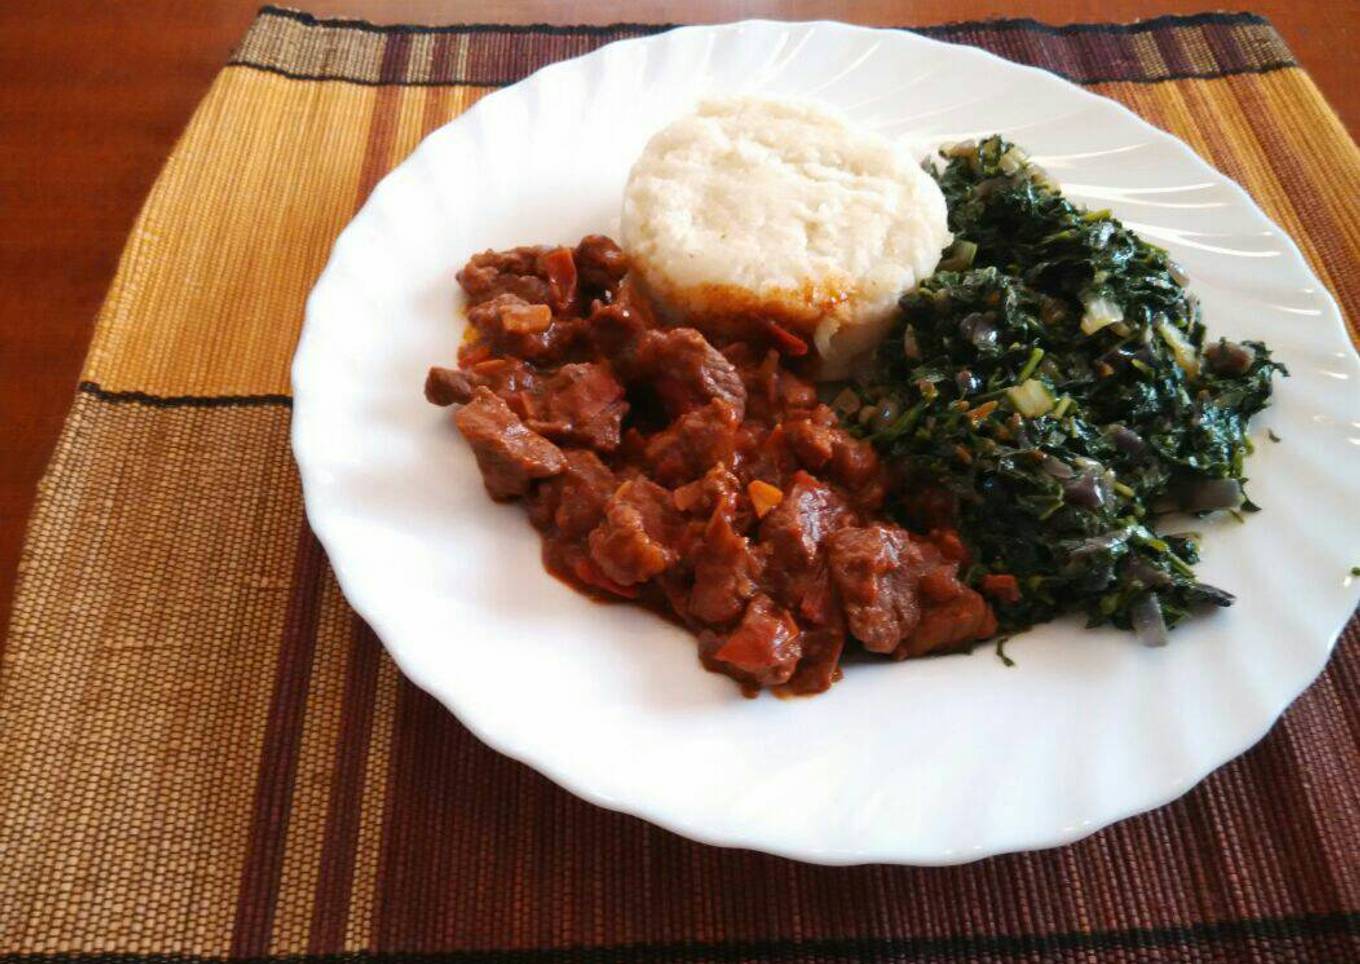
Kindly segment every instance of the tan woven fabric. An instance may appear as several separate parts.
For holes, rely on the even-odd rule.
[[[0,960],[37,961],[53,954],[192,960],[292,955],[396,960],[419,950],[454,960],[1033,959],[1360,960],[1360,634],[1352,622],[1329,669],[1262,744],[1174,804],[1057,851],[997,858],[959,869],[823,868],[701,846],[576,800],[524,768],[485,749],[432,701],[401,680],[370,632],[350,614],[304,520],[288,443],[288,368],[306,297],[334,238],[378,179],[430,132],[495,85],[646,27],[381,29],[265,9],[194,115],[135,224],[99,322],[77,397],[34,511],[11,628],[0,656]],[[1134,25],[1055,28],[1019,21],[934,28],[932,33],[1056,70],[1117,99],[1179,136],[1246,188],[1297,241],[1352,320],[1360,316],[1360,153],[1268,24],[1250,15],[1206,15]]]

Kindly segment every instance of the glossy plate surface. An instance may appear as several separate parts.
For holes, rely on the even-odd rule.
[[[824,24],[747,23],[691,28],[611,45],[493,94],[429,138],[383,182],[340,238],[311,298],[294,368],[294,442],[310,518],[349,601],[374,628],[404,672],[493,747],[527,763],[582,797],[712,844],[749,847],[815,862],[949,863],[1073,841],[1111,822],[1171,800],[1259,739],[1288,704],[1320,671],[1358,595],[1348,569],[1359,560],[1348,481],[1360,477],[1360,372],[1335,304],[1288,239],[1245,195],[1180,142],[1114,103],[1040,71],[917,35]],[[702,671],[691,636],[644,612],[589,603],[542,571],[538,538],[518,506],[493,505],[447,412],[425,404],[420,390],[429,364],[450,364],[463,329],[452,273],[475,251],[527,243],[573,243],[587,232],[614,232],[625,173],[649,135],[704,95],[752,91],[819,98],[886,132],[925,146],[1000,130],[1024,146],[1078,199],[1115,212],[1186,265],[1213,333],[1268,340],[1293,372],[1255,428],[1250,493],[1267,510],[1246,523],[1208,523],[1202,577],[1239,594],[1238,606],[1176,631],[1166,649],[1143,649],[1125,634],[1052,624],[1011,641],[1009,670],[985,646],[970,655],[850,668],[832,692],[809,700],[742,699],[731,681]]]

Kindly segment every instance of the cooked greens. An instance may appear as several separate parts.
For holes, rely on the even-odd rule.
[[[837,404],[907,480],[897,512],[919,526],[949,520],[958,525],[975,558],[969,580],[991,596],[1004,629],[1019,629],[1071,610],[1086,611],[1092,625],[1111,622],[1155,644],[1197,605],[1231,605],[1232,595],[1195,579],[1199,540],[1192,534],[1160,534],[1152,523],[1166,509],[1255,511],[1243,488],[1249,418],[1268,404],[1274,374],[1285,371],[1258,342],[1207,341],[1199,305],[1176,263],[1109,214],[1076,206],[1016,146],[994,137],[943,151],[944,167],[936,170],[956,239],[937,272],[903,300],[900,322],[879,349],[873,373]]]

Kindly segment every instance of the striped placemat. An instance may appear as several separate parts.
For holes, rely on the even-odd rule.
[[[288,443],[288,367],[308,292],[340,230],[375,183],[427,133],[492,89],[545,64],[655,26],[380,28],[266,7],[193,116],[132,230],[31,524],[10,632],[0,655],[0,961],[440,960],[465,961],[1002,960],[1358,960],[1360,949],[1360,633],[1352,622],[1328,670],[1259,746],[1175,803],[1062,849],[945,869],[813,867],[747,852],[714,850],[578,801],[529,770],[484,748],[445,711],[401,679],[371,633],[349,612],[304,517]],[[1180,137],[1247,189],[1298,243],[1352,320],[1360,316],[1360,153],[1267,21],[1247,13],[1054,27],[1023,19],[933,27],[925,32],[1051,69],[1116,99]]]

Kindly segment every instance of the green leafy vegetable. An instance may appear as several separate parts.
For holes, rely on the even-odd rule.
[[[1152,525],[1157,513],[1172,508],[1198,512],[1256,509],[1243,490],[1248,420],[1269,403],[1274,375],[1286,372],[1261,342],[1207,342],[1198,302],[1185,286],[1185,275],[1164,250],[1146,242],[1105,211],[1088,211],[1074,204],[1014,145],[994,137],[943,151],[945,166],[934,172],[947,200],[954,242],[937,272],[903,300],[898,327],[879,349],[873,375],[855,388],[860,400],[896,414],[892,420],[854,427],[900,469],[906,482],[897,510],[911,524],[956,524],[975,554],[969,580],[983,588],[986,575],[1011,574],[1019,580],[1019,599],[993,599],[1004,630],[1019,629],[1070,610],[1085,611],[1092,625],[1111,621],[1154,642],[1198,605],[1230,605],[1234,597],[1195,579],[1199,542],[1191,535],[1160,535]]]

